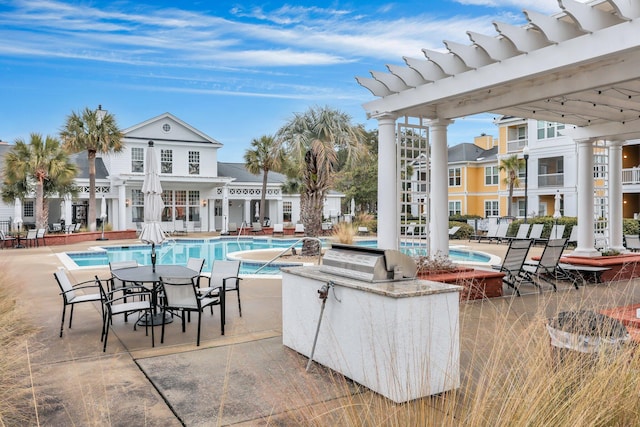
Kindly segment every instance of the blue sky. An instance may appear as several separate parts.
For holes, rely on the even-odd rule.
[[[218,154],[221,161],[240,161],[252,138],[275,133],[293,114],[314,106],[329,106],[345,112],[368,129],[376,129],[376,120],[367,120],[362,104],[375,98],[355,81],[355,76],[369,77],[370,70],[386,71],[385,64],[403,64],[402,56],[423,57],[421,49],[444,50],[443,39],[470,44],[466,31],[497,35],[491,21],[524,24],[523,8],[551,14],[559,11],[557,0],[414,0],[393,2],[379,1],[287,2],[165,1],[116,1],[0,0],[0,140],[12,142],[17,138],[28,139],[31,132],[56,135],[70,112],[99,106],[115,115],[120,128],[126,128],[168,111],[225,145]],[[471,142],[481,132],[497,135],[490,114],[459,119],[450,129],[449,143]]]

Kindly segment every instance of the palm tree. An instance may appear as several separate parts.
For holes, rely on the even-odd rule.
[[[123,148],[122,135],[117,125],[115,117],[99,107],[98,110],[92,110],[87,107],[81,114],[73,112],[68,116],[64,127],[60,133],[65,148],[73,153],[87,150],[89,171],[89,202],[88,224],[89,231],[95,231],[96,227],[95,168],[96,153],[120,152]]]
[[[260,221],[263,226],[265,225],[265,215],[266,211],[265,206],[267,184],[269,171],[279,171],[282,163],[283,154],[281,149],[272,135],[264,135],[258,139],[253,139],[251,142],[252,149],[247,149],[244,154],[245,166],[250,173],[256,175],[262,172],[263,175],[260,208]]]
[[[40,134],[32,133],[28,144],[22,139],[16,140],[15,146],[5,155],[4,186],[2,197],[5,202],[17,197],[22,199],[33,191],[35,186],[35,210],[36,228],[46,228],[48,221],[48,211],[47,196],[68,192],[73,183],[78,171],[77,167],[71,162],[68,155],[62,148],[59,140],[53,137],[47,136],[44,140]]]
[[[519,174],[520,169],[524,166],[524,159],[518,158],[517,154],[504,158],[500,160],[499,169],[501,171],[505,171],[506,175],[503,181],[508,186],[508,198],[509,202],[508,207],[508,216],[512,217],[513,192],[515,187],[520,185]]]
[[[303,190],[301,196],[301,219],[304,225],[306,236],[317,236],[321,234],[323,203],[327,193],[333,183],[334,173],[338,166],[338,149],[344,151],[346,165],[352,165],[360,156],[364,149],[365,132],[362,126],[353,126],[349,115],[327,107],[312,107],[304,113],[298,113],[286,124],[279,130],[277,135],[287,154],[297,167],[297,176],[302,177]],[[318,252],[319,248],[315,241],[306,241],[303,247],[303,254],[310,255]]]

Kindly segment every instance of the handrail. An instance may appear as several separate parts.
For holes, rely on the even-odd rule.
[[[239,243],[239,239],[241,235],[242,237],[243,230],[245,225],[245,221],[242,221],[242,222],[238,231],[236,242],[237,243]]]
[[[321,262],[322,256],[322,240],[317,237],[306,236],[301,238],[285,249],[273,258],[259,268],[251,274],[256,274],[269,265],[279,258],[291,249],[297,245],[297,244],[306,240],[313,240],[318,242],[320,250],[319,249],[318,264],[322,263]]]

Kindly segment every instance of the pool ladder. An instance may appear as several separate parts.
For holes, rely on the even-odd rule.
[[[295,242],[289,246],[273,258],[259,268],[252,274],[256,274],[271,264],[289,251],[293,248],[300,243],[305,241],[310,240],[318,242],[319,248],[320,248],[318,258],[318,265],[320,265],[322,260],[322,240],[316,237],[305,236],[299,239]]]

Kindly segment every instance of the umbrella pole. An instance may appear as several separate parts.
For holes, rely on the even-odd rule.
[[[155,244],[156,243],[152,243],[151,257],[152,267],[152,271],[155,272],[156,261]]]

